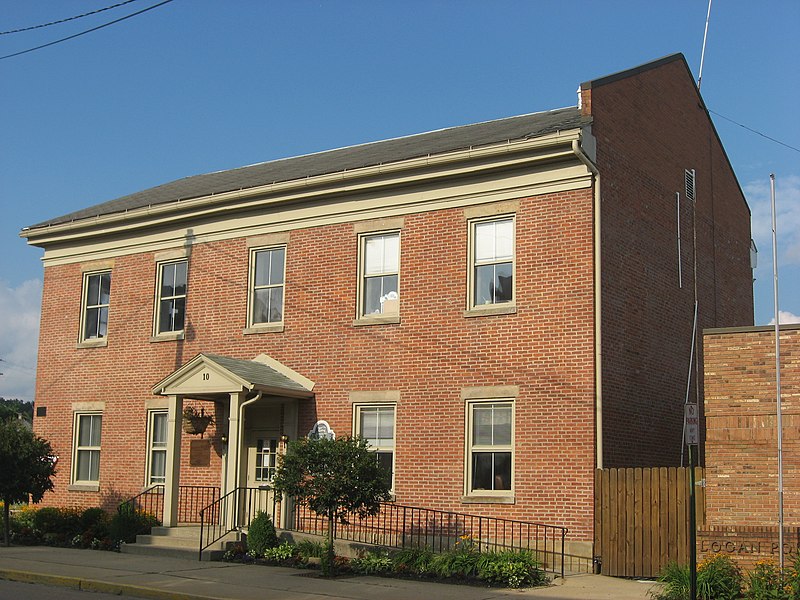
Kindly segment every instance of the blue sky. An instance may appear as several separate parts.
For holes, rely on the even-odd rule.
[[[339,1],[174,0],[164,6],[72,40],[0,62],[0,112],[3,116],[0,180],[0,396],[32,399],[42,274],[40,249],[28,247],[18,234],[24,226],[181,177],[327,149],[496,118],[574,105],[579,83],[680,51],[697,74],[707,7],[707,0],[633,1]],[[800,24],[800,1],[718,0],[713,4],[701,91],[710,110],[797,148],[800,142],[796,105],[800,94],[800,53],[795,41]],[[712,115],[753,213],[753,234],[760,251],[755,285],[756,324],[769,324],[773,311],[769,193],[769,173],[776,173],[779,210],[780,305],[789,320],[800,314],[800,153],[765,139],[721,117]],[[0,0],[0,30],[6,31],[66,18],[115,4],[114,0],[24,1]],[[121,7],[59,25],[0,36],[0,57],[69,36],[157,4],[159,0],[138,0]]]

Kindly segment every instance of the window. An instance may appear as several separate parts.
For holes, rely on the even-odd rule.
[[[285,247],[265,249],[253,250],[251,254],[251,265],[250,312],[249,325],[262,325],[283,322],[284,292],[285,252]]]
[[[102,414],[81,414],[75,415],[75,451],[73,459],[74,468],[73,479],[75,483],[99,483],[99,470]]]
[[[375,452],[377,462],[386,472],[389,479],[390,488],[393,488],[395,435],[395,405],[390,405],[356,406],[356,430],[359,436],[367,441],[370,449]]]
[[[148,485],[166,483],[167,432],[167,421],[168,415],[167,411],[149,411],[148,428],[148,470],[147,481]]]
[[[276,469],[277,447],[277,438],[266,439],[258,438],[256,444],[256,450],[255,481],[260,482],[271,482],[274,477]]]
[[[496,492],[510,492],[512,488],[513,458],[513,402],[490,402],[469,402],[468,445],[469,452],[468,461],[468,492],[474,494],[490,494]]]
[[[108,316],[110,296],[111,272],[102,272],[100,273],[87,273],[84,277],[84,290],[81,335],[81,340],[101,339],[107,337]]]
[[[514,217],[505,217],[500,219],[473,221],[470,225],[471,246],[470,261],[470,308],[478,308],[482,306],[509,303],[514,300],[513,288],[514,266]]]
[[[394,316],[399,315],[399,273],[400,237],[398,232],[361,236],[360,241],[361,265],[360,289],[359,317]]]
[[[156,335],[183,331],[185,320],[187,285],[187,261],[182,261],[165,263],[158,265],[158,289],[156,327]]]

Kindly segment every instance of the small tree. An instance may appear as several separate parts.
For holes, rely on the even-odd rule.
[[[390,482],[384,469],[380,467],[374,454],[368,450],[366,441],[358,438],[344,437],[337,439],[301,439],[290,443],[285,454],[281,459],[273,482],[276,493],[286,493],[318,514],[328,518],[327,547],[327,561],[323,561],[324,574],[329,576],[334,557],[335,524],[347,524],[349,515],[355,514],[361,517],[378,514],[380,507],[380,502],[389,499]]]
[[[34,503],[40,501],[46,491],[53,489],[52,477],[55,473],[55,464],[51,459],[52,449],[49,443],[36,435],[16,419],[0,421],[0,498],[4,503],[4,544],[10,546],[10,504],[27,501],[30,496]]]

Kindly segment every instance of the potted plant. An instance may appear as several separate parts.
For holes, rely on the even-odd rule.
[[[210,415],[205,415],[203,407],[199,411],[192,406],[186,406],[183,411],[183,431],[189,434],[203,434],[209,425],[214,423],[214,418]]]

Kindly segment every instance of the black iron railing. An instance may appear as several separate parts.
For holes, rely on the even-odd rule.
[[[214,502],[219,498],[220,488],[213,486],[179,486],[178,503],[178,523],[200,523],[200,509]],[[121,512],[142,512],[154,515],[159,521],[163,523],[164,493],[164,484],[158,484],[151,486],[123,503],[117,508]]]
[[[436,552],[446,551],[455,548],[457,544],[470,544],[479,551],[506,550],[528,550],[534,552],[545,570],[564,575],[564,548],[567,528],[553,525],[398,505],[393,503],[382,503],[380,511],[377,515],[361,518],[355,515],[348,519],[349,524],[336,524],[336,535],[337,539],[397,548],[427,547]],[[293,530],[300,532],[322,535],[327,531],[327,518],[317,515],[304,506],[297,506],[294,511]]]
[[[266,512],[272,518],[273,523],[277,523],[277,518],[280,513],[280,500],[276,499],[267,487],[242,487],[235,489],[221,497],[199,511],[200,527],[200,540],[199,557],[202,561],[203,551],[232,531],[249,527],[252,520],[259,512]]]

